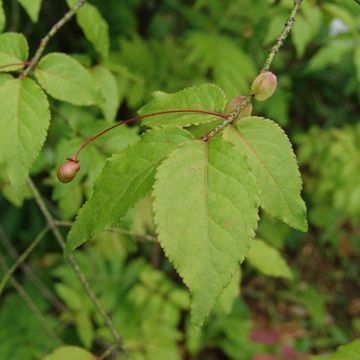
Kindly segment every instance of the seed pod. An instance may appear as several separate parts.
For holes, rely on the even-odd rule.
[[[239,105],[244,101],[246,97],[244,96],[238,96],[231,100],[227,105],[225,109],[225,114],[228,114],[234,110]],[[250,102],[239,114],[236,120],[237,120],[244,117],[250,116],[252,112],[252,105]]]
[[[57,173],[57,177],[59,181],[63,183],[67,183],[71,181],[75,177],[77,173],[80,169],[80,166],[78,160],[71,159],[67,159],[59,168]]]
[[[277,85],[277,77],[273,73],[268,71],[269,72],[264,72],[258,75],[254,81],[251,87],[251,94],[254,95],[255,99],[260,101],[264,101],[266,100],[273,95],[276,89]]]

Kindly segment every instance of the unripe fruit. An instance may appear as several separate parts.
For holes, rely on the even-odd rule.
[[[77,173],[80,169],[80,166],[78,160],[71,159],[67,159],[59,168],[57,173],[57,177],[59,181],[63,183],[67,183],[71,181],[75,177]]]
[[[244,96],[238,96],[230,101],[227,105],[225,109],[225,114],[228,114],[234,110],[239,105],[244,101],[246,97]],[[239,114],[236,120],[237,120],[244,117],[250,116],[252,112],[252,105],[250,102]]]
[[[264,72],[258,75],[254,81],[251,87],[251,94],[254,95],[255,99],[260,101],[264,101],[266,100],[273,95],[276,89],[277,85],[277,77],[273,73],[268,71],[269,72]]]

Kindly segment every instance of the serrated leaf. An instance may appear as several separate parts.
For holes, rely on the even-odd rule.
[[[153,192],[154,200],[153,207],[159,241],[166,254],[192,293],[192,321],[196,327],[201,325],[225,287],[228,286],[235,272],[248,250],[258,219],[258,189],[245,158],[237,148],[221,139],[214,139],[206,143],[194,140],[179,146],[158,168]]]
[[[333,353],[325,355],[319,355],[313,356],[312,355],[311,360],[358,360],[360,351],[360,339],[358,339],[349,344],[338,347],[336,351]]]
[[[22,6],[25,10],[29,16],[32,22],[35,23],[38,21],[40,9],[41,8],[42,0],[18,0],[18,1]]]
[[[93,4],[85,3],[77,12],[76,17],[79,25],[83,31],[86,37],[93,45],[96,50],[101,56],[106,57],[108,56],[110,44],[109,33],[109,27],[106,21],[103,17],[99,11]],[[75,6],[78,0],[67,0],[68,5],[71,7]]]
[[[7,81],[13,78],[11,75],[7,74],[0,74],[0,86],[1,86]]]
[[[98,103],[101,98],[99,91],[95,85],[91,75],[88,70],[84,68],[81,64],[68,55],[61,53],[52,53],[42,58],[35,70],[35,76],[43,88],[53,97],[59,100],[65,101],[77,105],[90,105]]]
[[[221,307],[225,314],[230,314],[232,310],[235,300],[239,297],[240,293],[240,288],[241,272],[239,267],[235,273],[230,283],[223,291],[218,300],[218,303]]]
[[[0,34],[0,72],[4,72],[15,71],[20,69],[25,65],[21,64],[27,59],[28,55],[28,44],[26,38],[20,33],[9,32],[7,33]],[[14,64],[16,65],[3,67],[10,64]]]
[[[3,2],[4,1],[0,0],[0,34],[4,29],[6,21],[6,17],[5,14],[3,7]]]
[[[179,144],[192,138],[192,137],[187,131],[176,128],[156,130],[145,133],[139,141],[131,145],[111,158],[106,164],[101,174],[95,183],[93,196],[80,210],[73,226],[68,235],[67,252],[73,250],[89,239],[97,232],[104,229],[118,224],[128,211],[132,207],[151,190],[153,183],[156,168],[166,155]]]
[[[224,138],[230,141],[241,149],[242,152],[246,154],[250,165],[260,187],[260,205],[272,216],[284,222],[290,226],[301,231],[307,231],[306,209],[305,204],[301,197],[302,182],[295,155],[290,142],[283,130],[274,122],[270,120],[258,117],[247,117],[238,121],[235,127],[228,127],[224,133]]]
[[[114,121],[116,116],[119,104],[119,92],[117,83],[116,79],[112,73],[107,69],[101,66],[97,66],[92,69],[91,73],[101,93],[104,100],[99,104],[99,106],[106,120],[110,122]]]
[[[50,120],[49,106],[46,95],[42,91],[38,85],[31,79],[9,79],[0,88],[0,164],[4,166],[10,181],[14,189],[20,197],[25,185],[30,169],[42,146],[45,140]]]
[[[293,278],[292,272],[286,262],[282,257],[278,250],[272,247],[263,241],[261,240],[255,239],[252,243],[249,251],[245,259],[254,267],[261,272],[268,276],[281,277],[289,279]]]
[[[42,359],[45,360],[64,360],[66,359],[71,360],[69,359],[78,360],[94,360],[95,358],[96,357],[86,350],[83,349],[79,347],[73,346],[62,346],[53,351],[53,352],[44,358]]]
[[[171,94],[159,91],[154,92],[149,102],[138,111],[141,115],[164,110],[179,109],[199,109],[217,112],[223,112],[226,104],[226,98],[224,93],[218,86],[211,84],[205,84],[199,86],[189,87],[175,93],[171,93]],[[168,126],[166,127],[187,126],[208,122],[217,118],[216,116],[196,113],[178,113],[176,114],[163,115],[146,119],[143,120],[143,124],[151,127]]]

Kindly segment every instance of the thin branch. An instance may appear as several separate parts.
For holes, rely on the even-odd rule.
[[[360,0],[353,0],[359,5],[360,5]]]
[[[264,72],[269,71],[275,57],[279,50],[290,33],[293,27],[297,13],[301,4],[302,0],[294,0],[294,6],[288,19],[286,22],[284,27],[273,47],[271,49],[268,56],[265,61],[262,69],[260,73]],[[200,138],[202,139],[200,140],[207,141],[220,132],[227,126],[237,119],[238,116],[246,107],[252,100],[252,94],[246,96],[242,102],[236,107],[220,125],[211,130]]]
[[[123,345],[123,342],[114,325],[111,319],[108,315],[94,292],[91,287],[74,256],[70,254],[67,259],[78,277],[84,289],[89,297],[92,301],[96,308],[99,314],[103,319],[106,325],[109,329],[115,341],[119,346],[122,352],[127,353]],[[65,247],[65,241],[58,228],[56,224],[54,219],[48,210],[37,188],[29,177],[28,183],[33,195],[36,202],[45,219],[48,226],[51,230],[60,246],[63,250]]]
[[[37,277],[30,267],[25,263],[23,263],[19,266],[28,278],[37,288],[40,292],[54,307],[59,312],[65,312],[66,308],[57,298],[46,286],[41,279]],[[0,224],[0,240],[7,251],[9,255],[14,261],[18,258],[19,254],[6,235],[4,229]]]
[[[54,25],[52,27],[48,33],[40,42],[40,44],[33,57],[30,61],[30,63],[22,72],[20,76],[22,78],[26,77],[34,68],[37,64],[41,57],[46,47],[51,39],[76,13],[84,4],[86,0],[79,0],[75,6],[71,9]]]
[[[45,236],[48,232],[48,227],[45,227],[36,237],[24,252],[20,255],[11,268],[8,269],[6,273],[5,273],[1,282],[0,283],[0,297],[8,281],[13,274],[18,268],[27,258],[35,248]]]
[[[21,298],[22,298],[36,318],[44,330],[47,335],[52,338],[58,343],[63,344],[63,342],[57,334],[53,330],[43,315],[41,311],[28,294],[12,275],[10,280],[15,289],[18,293]],[[8,271],[5,261],[3,257],[0,252],[0,268],[2,268],[4,272]]]
[[[122,233],[120,234],[128,235],[135,238],[141,238],[145,240],[153,242],[157,242],[157,238],[155,236],[144,234],[140,234],[126,229],[118,228],[111,228],[107,229],[102,230],[104,231],[113,232]],[[70,227],[74,224],[73,222],[63,221],[55,221],[55,225],[65,227]]]

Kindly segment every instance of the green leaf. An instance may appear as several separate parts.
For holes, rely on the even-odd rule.
[[[311,29],[308,24],[308,23],[304,17],[300,14],[296,17],[296,20],[294,26],[292,30],[292,38],[296,49],[297,55],[300,59],[302,57],[305,51],[306,47],[310,41],[312,36]]]
[[[35,23],[38,21],[40,9],[41,8],[42,0],[18,0],[18,1],[22,6],[25,10],[29,16],[32,22]]]
[[[27,60],[28,54],[28,46],[26,38],[22,34],[18,33],[9,32],[7,33],[0,34],[0,72],[4,72],[15,71],[21,69],[24,65],[20,63],[22,63]],[[14,64],[16,65],[3,67],[10,64]]]
[[[59,100],[65,101],[77,105],[90,105],[98,103],[100,95],[98,90],[94,83],[90,73],[78,62],[66,54],[60,53],[51,53],[43,58],[39,63],[35,71],[35,75],[43,88],[53,97]]]
[[[42,91],[38,85],[31,79],[9,79],[0,88],[0,164],[4,166],[10,181],[14,189],[20,196],[25,187],[25,183],[31,167],[41,148],[45,140],[46,135],[50,120],[49,106],[46,95]]]
[[[358,360],[360,351],[360,339],[358,339],[349,344],[341,346],[337,348],[336,352],[326,355],[319,355],[313,356],[312,355],[311,360]]]
[[[360,44],[359,44],[355,47],[354,51],[354,55],[353,59],[356,71],[357,78],[360,83]]]
[[[218,303],[226,314],[230,314],[232,310],[235,300],[239,297],[240,293],[240,288],[241,272],[239,267],[235,273],[230,283],[223,291],[218,300]]]
[[[255,239],[252,243],[249,251],[245,259],[254,267],[258,270],[266,275],[270,276],[287,278],[288,279],[292,279],[293,277],[291,270],[284,259],[281,256],[278,250],[272,247],[263,241],[261,240]]]
[[[3,7],[3,0],[0,0],[0,34],[3,31],[6,23],[6,19],[5,14]]]
[[[50,355],[46,356],[43,360],[63,360],[67,359],[78,360],[94,360],[95,358],[96,357],[89,352],[79,347],[73,346],[62,346],[53,351]]]
[[[107,69],[101,66],[96,66],[91,72],[95,82],[100,90],[103,98],[104,99],[99,105],[106,120],[112,123],[115,119],[119,105],[119,92],[116,79],[112,73]]]
[[[151,190],[153,183],[156,168],[168,153],[179,144],[192,138],[190,134],[184,130],[176,128],[169,129],[153,130],[144,134],[141,139],[114,156],[107,162],[101,174],[95,183],[93,196],[80,210],[73,226],[68,236],[67,248],[67,252],[73,250],[89,239],[97,232],[104,229],[118,224],[128,211],[132,207]]]
[[[237,148],[221,139],[214,139],[207,143],[193,140],[178,147],[158,168],[153,194],[154,198],[154,216],[160,244],[192,293],[192,321],[196,327],[201,325],[225,287],[227,287],[248,250],[258,219],[258,189],[245,158]]]
[[[161,111],[175,109],[200,109],[217,112],[223,112],[226,104],[226,98],[224,93],[218,86],[210,84],[205,84],[199,86],[189,87],[176,93],[172,93],[170,94],[158,91],[154,92],[149,102],[139,110],[139,114],[146,114]],[[152,127],[166,126],[170,127],[183,126],[188,126],[208,122],[217,118],[216,116],[196,113],[176,113],[178,114],[163,115],[146,119],[143,120],[143,124]]]
[[[290,141],[282,129],[274,122],[270,120],[258,117],[247,117],[238,122],[235,127],[228,127],[224,133],[224,137],[240,148],[246,155],[253,172],[258,182],[260,189],[260,204],[269,214],[296,229],[307,232],[306,207],[301,197],[302,183],[295,156]]]
[[[92,343],[94,339],[94,330],[89,314],[87,310],[84,310],[79,312],[76,316],[75,323],[76,321],[76,327],[79,337],[86,348],[91,348]]]
[[[87,39],[91,42],[98,53],[104,57],[108,56],[110,44],[109,35],[109,27],[107,23],[101,14],[95,6],[88,3],[85,3],[77,12],[76,17],[79,25],[83,31]],[[75,6],[78,0],[67,0],[68,5],[71,7]]]

